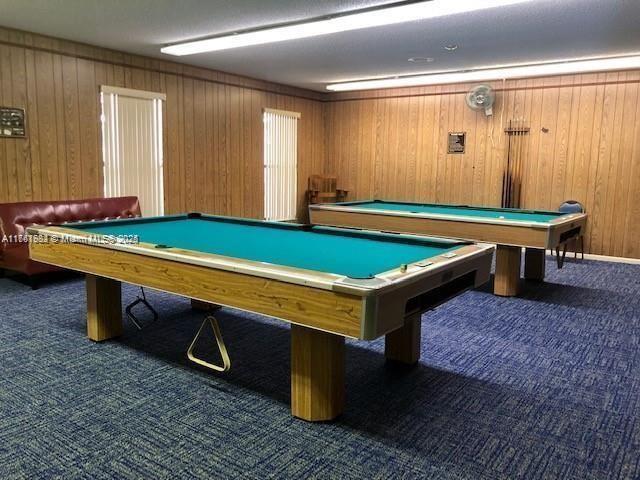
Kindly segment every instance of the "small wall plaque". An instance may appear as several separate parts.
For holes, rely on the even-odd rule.
[[[25,126],[25,110],[20,108],[0,107],[0,137],[25,137],[26,133]]]
[[[448,137],[448,154],[463,154],[465,151],[465,140],[466,132],[449,132]]]

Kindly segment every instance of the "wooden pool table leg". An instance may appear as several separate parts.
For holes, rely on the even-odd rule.
[[[123,330],[122,325],[121,282],[102,277],[86,274],[86,281],[87,305],[87,329],[88,337],[94,341],[101,341],[116,337],[121,335]]]
[[[524,275],[527,280],[543,281],[545,276],[545,256],[546,252],[542,249],[526,248],[525,251],[525,260]]]
[[[404,326],[387,334],[385,338],[385,356],[387,360],[411,365],[417,363],[420,358],[421,328],[421,314],[417,314],[405,320]]]
[[[342,413],[344,406],[345,346],[345,337],[291,324],[291,409],[294,416],[309,421],[323,421],[332,420]]]
[[[521,248],[512,246],[498,245],[496,252],[496,262],[494,288],[494,294],[501,296],[513,296],[517,295],[520,278],[521,260]]]

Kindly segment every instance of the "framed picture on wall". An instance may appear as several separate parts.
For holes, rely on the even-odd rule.
[[[449,132],[448,137],[448,154],[463,154],[465,151],[465,142],[466,132]]]
[[[0,107],[0,137],[25,137],[26,133],[25,124],[25,110],[21,108]]]

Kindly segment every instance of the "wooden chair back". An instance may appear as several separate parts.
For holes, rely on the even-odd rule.
[[[337,177],[333,176],[315,175],[311,175],[309,178],[307,195],[309,204],[324,203],[332,203],[344,201],[346,198],[348,191],[337,187]]]

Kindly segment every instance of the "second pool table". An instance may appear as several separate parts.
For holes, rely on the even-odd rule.
[[[327,227],[317,227],[195,214],[153,218],[118,220],[56,226],[36,226],[29,228],[31,259],[87,273],[87,329],[90,340],[102,341],[122,334],[121,282],[150,287],[210,304],[223,305],[275,317],[291,323],[291,407],[293,415],[311,421],[332,419],[342,412],[344,397],[344,355],[345,337],[368,340],[386,336],[385,354],[388,359],[410,364],[417,362],[420,352],[420,317],[422,313],[463,292],[488,281],[493,248],[464,242]]]
[[[582,213],[564,214],[558,212],[469,206],[463,205],[428,204],[379,200],[370,200],[323,204],[309,205],[310,223],[318,225],[329,225],[381,231],[438,236],[497,244],[494,293],[503,296],[517,295],[521,270],[521,250],[525,247],[525,278],[533,280],[543,280],[545,272],[545,250],[555,248],[584,234],[587,215]]]

